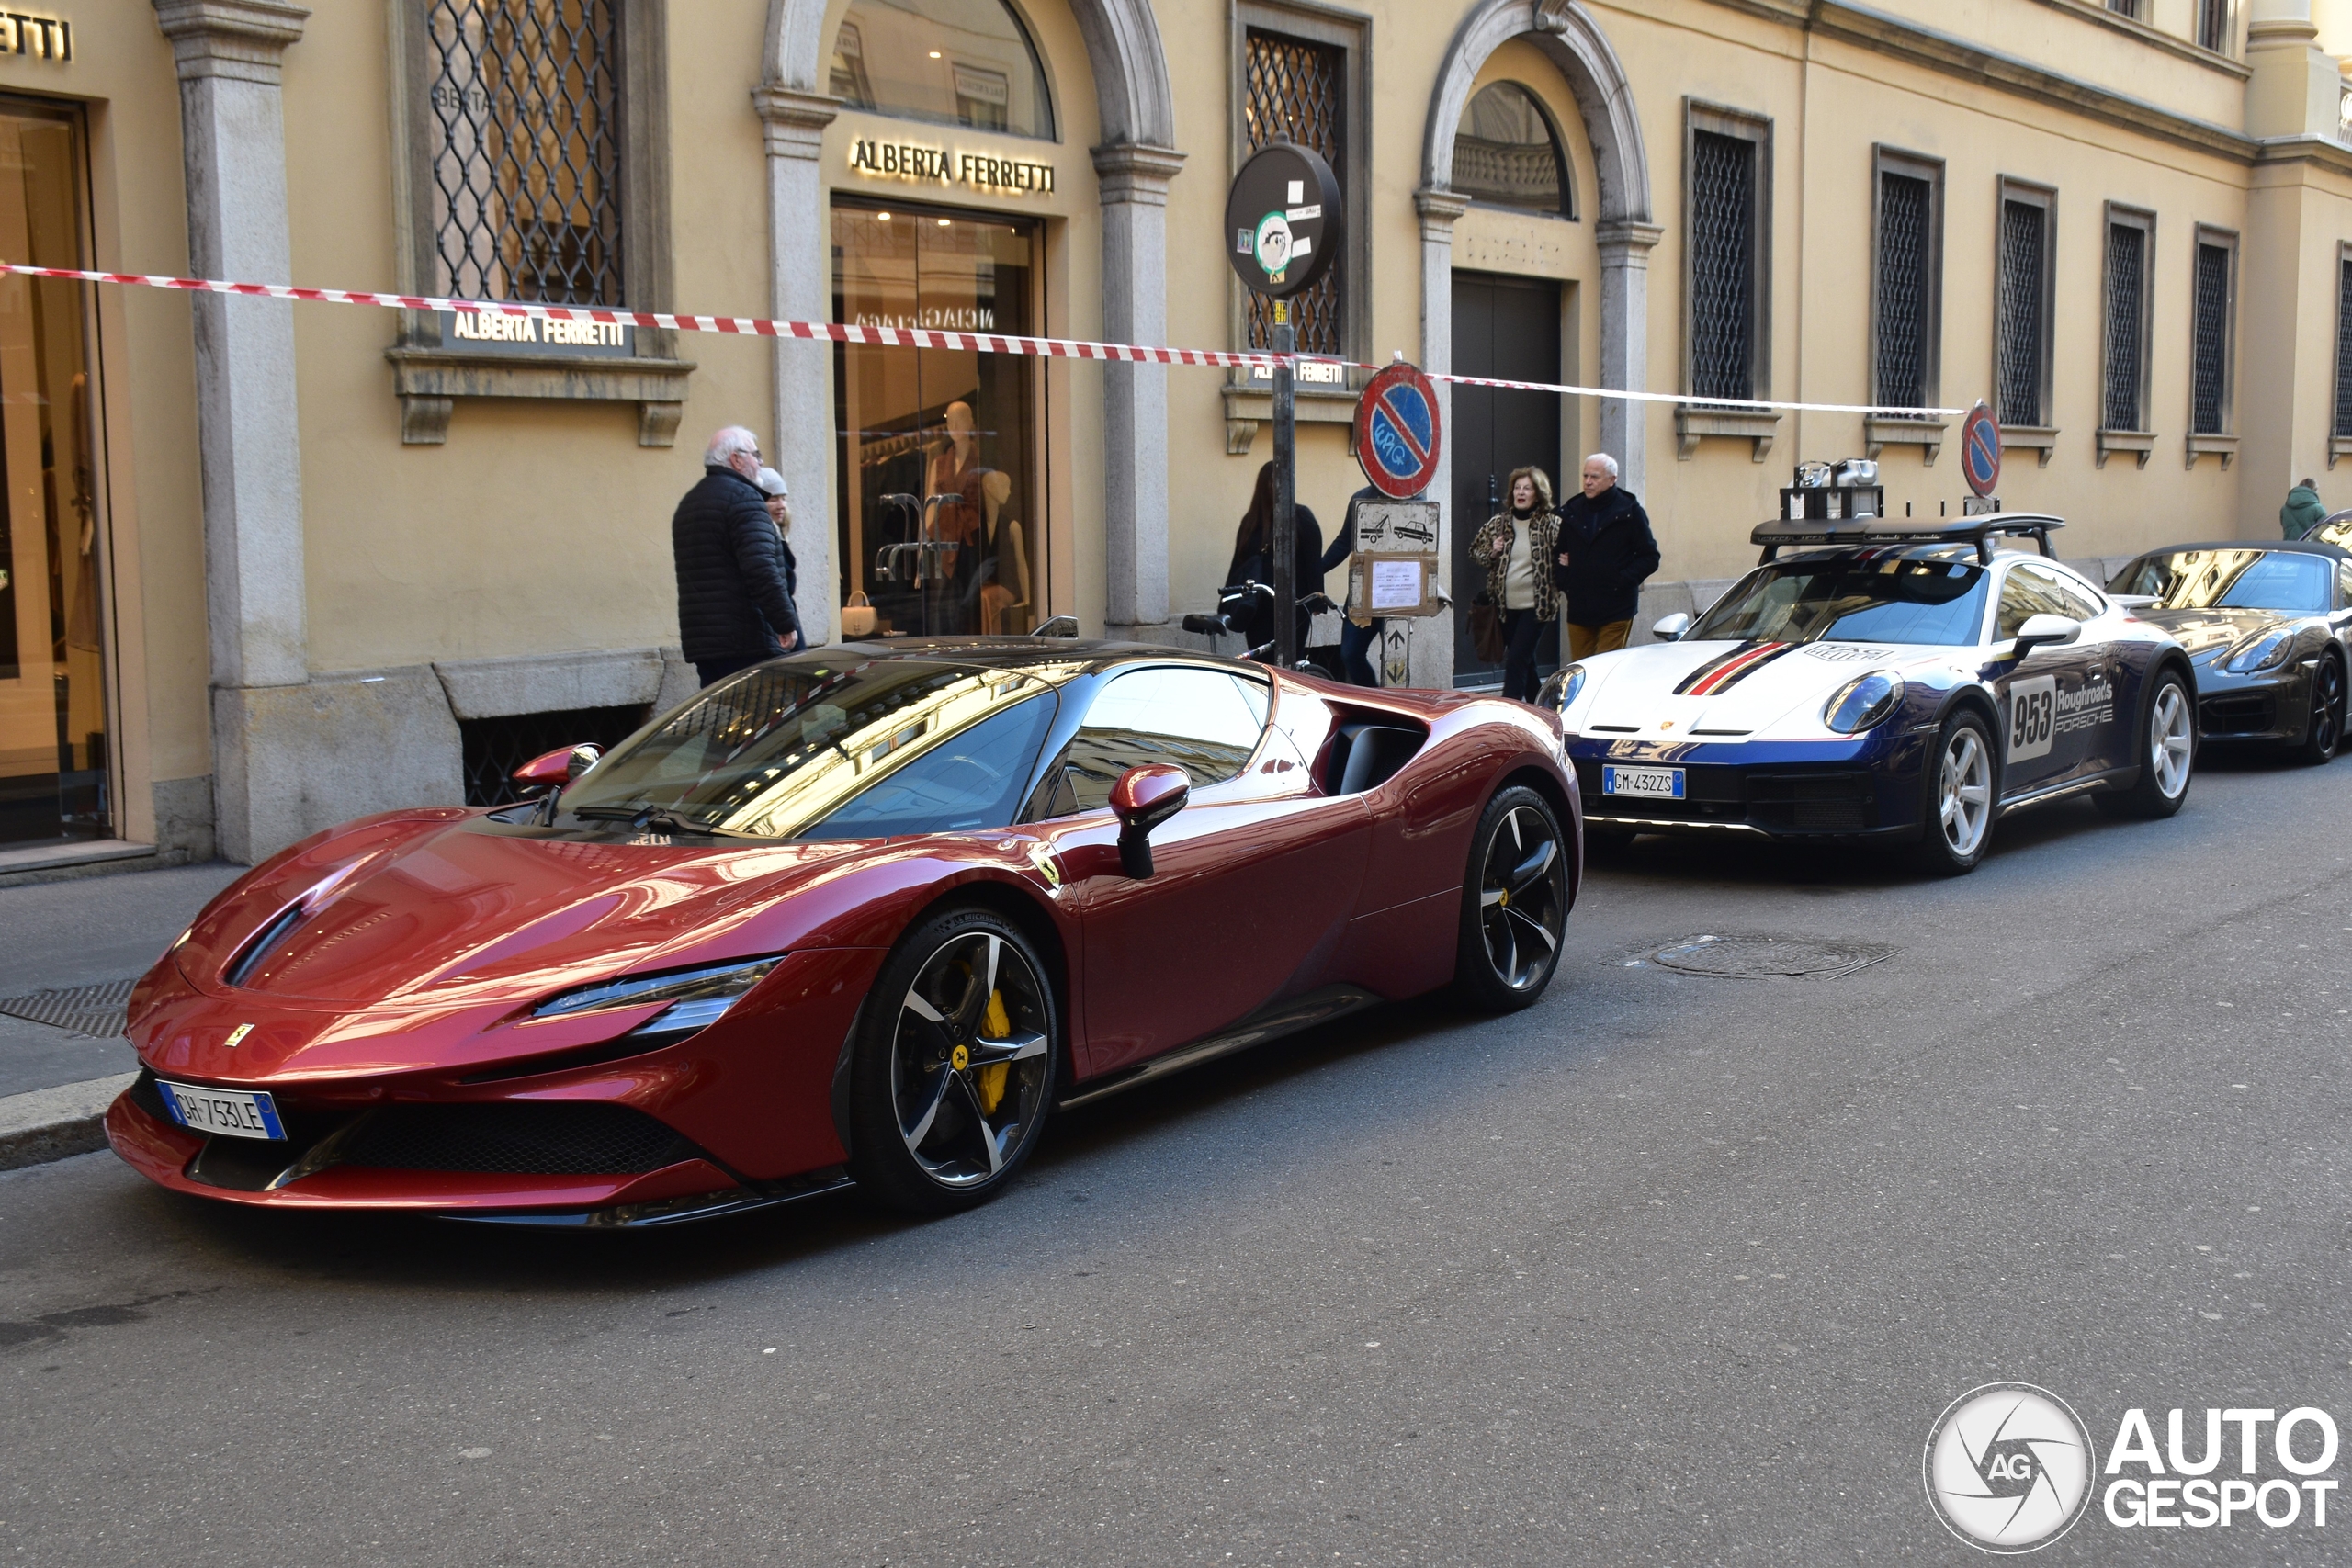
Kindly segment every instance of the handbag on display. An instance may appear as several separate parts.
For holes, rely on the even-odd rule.
[[[841,611],[841,626],[843,637],[854,639],[871,636],[876,627],[877,614],[864,592],[854,592]]]
[[[1482,662],[1495,665],[1503,662],[1508,650],[1502,614],[1493,603],[1488,592],[1482,591],[1476,595],[1470,610],[1469,626],[1474,650]]]

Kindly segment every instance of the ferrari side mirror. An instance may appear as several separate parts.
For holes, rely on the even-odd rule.
[[[1660,640],[1668,642],[1679,640],[1691,625],[1691,616],[1683,613],[1676,613],[1663,617],[1654,624],[1652,628],[1653,635]]]
[[[1148,879],[1155,874],[1148,834],[1185,807],[1189,795],[1189,778],[1182,769],[1169,764],[1146,764],[1127,770],[1114,785],[1109,803],[1121,826],[1118,841],[1122,869],[1132,879]]]
[[[509,776],[522,797],[530,798],[551,790],[560,789],[593,767],[601,757],[601,750],[594,745],[584,744],[549,751],[526,762]]]
[[[2047,613],[2040,613],[2029,616],[2019,627],[2014,641],[2014,657],[2022,660],[2034,648],[2041,646],[2065,646],[2078,640],[2082,628],[2082,623],[2071,617]]]

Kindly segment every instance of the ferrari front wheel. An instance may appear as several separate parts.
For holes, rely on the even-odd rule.
[[[982,1202],[1007,1183],[1032,1151],[1051,1105],[1059,1063],[1059,1027],[1046,965],[1026,933],[992,909],[965,908],[934,915],[906,934],[878,976],[859,1027],[852,1066],[852,1169],[863,1189],[886,1205],[913,1213],[947,1213]]]
[[[1474,837],[1464,894],[1457,958],[1456,990],[1464,1001],[1483,1010],[1499,1012],[1524,1008],[1538,999],[1555,970],[1571,898],[1566,842],[1551,804],[1535,790],[1517,785],[1499,792],[1483,812]]]

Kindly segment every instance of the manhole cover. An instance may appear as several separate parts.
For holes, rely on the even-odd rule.
[[[1703,934],[1660,945],[1645,955],[1649,962],[1681,972],[1735,978],[1837,977],[1881,962],[1900,951],[1891,944],[1848,939],[1782,936]]]
[[[127,978],[86,986],[48,989],[0,999],[0,1014],[6,1014],[99,1038],[122,1036],[127,1027],[127,1004],[137,980]]]

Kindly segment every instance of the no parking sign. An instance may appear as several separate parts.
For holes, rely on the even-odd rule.
[[[2002,463],[2002,443],[1998,424],[1987,405],[1980,400],[1968,412],[1962,427],[1961,456],[1963,476],[1974,494],[1980,498],[1992,497],[1997,485]]]
[[[1360,396],[1355,423],[1356,449],[1359,461],[1370,482],[1385,495],[1401,500],[1421,493],[1432,479],[1438,467],[1442,439],[1441,416],[1434,386],[1416,367],[1399,361],[1376,373]]]

